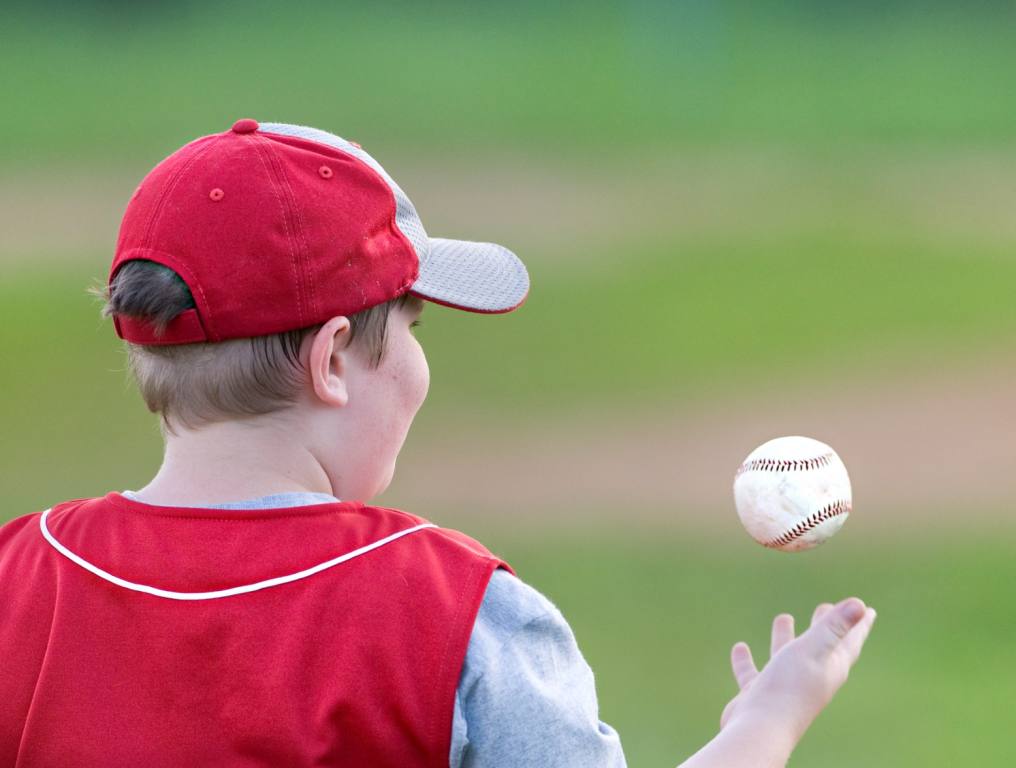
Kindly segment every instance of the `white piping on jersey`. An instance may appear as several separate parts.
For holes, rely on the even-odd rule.
[[[112,574],[87,561],[67,548],[57,540],[49,530],[46,521],[52,507],[44,511],[40,517],[40,529],[47,542],[63,555],[78,565],[105,580],[126,589],[165,598],[186,601],[215,599],[248,593],[291,582],[305,578],[369,552],[402,537],[424,529],[439,527],[432,523],[427,523],[394,533],[379,540],[337,557],[298,572],[253,583],[225,589],[202,592],[177,592],[128,581]]]

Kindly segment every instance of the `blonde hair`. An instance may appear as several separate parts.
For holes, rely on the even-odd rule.
[[[275,413],[296,404],[306,375],[298,356],[305,338],[321,329],[321,324],[276,334],[211,342],[164,345],[140,345],[125,341],[129,369],[149,411],[160,415],[160,431],[176,435],[172,421],[193,430],[210,423]],[[175,316],[195,305],[187,284],[172,270],[155,262],[140,259],[126,262],[119,268],[109,286],[97,285],[86,290],[105,302],[100,314],[105,318],[117,314],[148,320],[159,336]],[[404,295],[350,316],[350,344],[360,344],[372,368],[379,366],[385,352],[387,322],[390,309],[404,305],[409,295]]]

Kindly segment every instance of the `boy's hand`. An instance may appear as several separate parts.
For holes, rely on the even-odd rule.
[[[874,609],[866,607],[860,599],[852,596],[835,605],[824,603],[815,608],[810,628],[795,639],[793,616],[781,613],[773,620],[770,662],[760,671],[755,666],[749,646],[741,641],[732,647],[731,666],[740,691],[727,705],[721,717],[721,730],[736,721],[750,721],[759,724],[770,723],[776,734],[780,732],[795,745],[815,718],[846,680],[851,667],[858,658],[876,615]]]

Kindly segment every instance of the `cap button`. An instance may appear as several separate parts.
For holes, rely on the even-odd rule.
[[[246,118],[238,120],[234,123],[231,129],[234,133],[241,134],[251,133],[257,130],[259,126],[257,120]]]

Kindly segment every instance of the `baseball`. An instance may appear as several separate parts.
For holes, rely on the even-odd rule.
[[[813,548],[824,542],[841,528],[852,508],[851,488],[846,468],[834,449],[820,441],[800,436],[774,438],[755,449],[737,470],[734,482],[734,498],[740,520],[750,535],[763,546],[784,551],[798,551]]]

